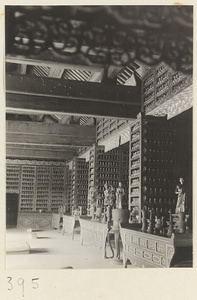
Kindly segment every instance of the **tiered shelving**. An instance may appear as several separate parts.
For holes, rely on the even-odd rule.
[[[129,164],[129,208],[131,211],[136,210],[136,213],[138,210],[139,220],[140,222],[141,200],[141,126],[141,117],[139,117],[133,124],[131,127],[130,147]]]
[[[21,166],[17,165],[6,165],[6,191],[9,193],[18,193],[19,191],[20,184],[20,180]]]
[[[37,166],[36,169],[36,210],[40,210],[49,211],[50,209],[49,204],[50,194],[51,176],[51,167],[47,166]]]
[[[52,212],[58,211],[59,206],[60,206],[64,204],[65,194],[65,180],[64,167],[54,166],[52,166],[51,171],[51,200],[49,205]]]
[[[6,193],[19,193],[19,211],[50,211],[57,212],[60,205],[66,206],[67,202],[67,196],[68,174],[68,170],[67,166],[63,162],[63,166],[47,162],[42,162],[32,161],[30,164],[29,161],[19,162],[17,159],[16,164],[7,163],[6,184]]]
[[[166,118],[147,117],[143,119],[143,132],[142,147],[143,151],[142,158],[142,205],[157,212],[161,215],[168,214],[168,210],[174,211],[176,203],[175,195],[174,191],[176,183],[175,174],[175,164],[176,160],[175,141],[176,133],[173,121],[167,121]]]
[[[95,186],[100,189],[100,191],[101,193],[103,189],[100,185],[100,187],[98,187],[98,180],[99,174],[97,177],[98,172],[100,172],[100,168],[98,160],[99,154],[105,153],[104,152],[104,146],[100,146],[94,145],[93,146],[90,150],[89,164],[88,181],[88,192],[91,186]],[[90,208],[90,204],[88,200],[87,213],[89,215]]]
[[[124,125],[128,124],[129,120],[119,119],[102,118],[97,120],[97,130],[96,139],[97,143],[105,139],[113,134],[117,131],[121,129]]]
[[[120,155],[119,150],[112,150],[108,152],[104,153],[104,147],[102,146],[95,146],[91,149],[90,153],[89,170],[89,186],[93,185],[98,187],[98,193],[102,193],[104,189],[104,184],[106,183],[115,187],[118,185],[118,181],[120,180],[120,173],[119,169],[120,165]]]
[[[143,80],[143,96],[144,112],[147,113],[159,105],[160,105],[170,98],[171,98],[183,90],[192,83],[192,77],[184,74],[173,71],[171,68],[164,63],[160,63],[160,64],[149,71],[146,75]]]
[[[66,188],[66,199],[67,197],[66,206],[66,211],[67,213],[71,213],[72,199],[72,169],[69,169],[69,167],[67,173]]]
[[[86,216],[87,211],[87,207],[88,189],[88,164],[85,159],[75,158],[74,160],[73,158],[72,171],[72,205],[76,206],[80,206],[82,209],[82,214]]]
[[[105,152],[104,146],[100,146],[94,145],[90,151],[89,170],[89,180],[88,184],[90,189],[90,186],[96,186],[100,195],[103,200],[104,198],[103,194],[104,188],[105,183],[106,183],[116,189],[118,187],[118,183],[121,182],[123,187],[125,191],[125,200],[128,193],[128,174],[129,176],[128,167],[128,158],[129,156],[128,151],[117,148],[109,151]],[[88,209],[90,208],[90,204],[88,202]]]
[[[161,118],[149,116],[140,116],[137,120],[131,127],[130,156],[130,175],[129,198],[129,206],[131,210],[138,211],[138,219],[141,220],[141,210],[144,206],[149,210],[153,210],[161,215],[167,214],[169,210],[174,211],[176,202],[174,190],[176,181],[175,178],[175,163],[176,159],[175,144],[175,138],[176,134],[172,120],[167,122],[166,118]]]
[[[22,166],[21,184],[20,193],[20,197],[19,210],[22,211],[35,211],[36,208],[35,193],[36,166]]]
[[[128,150],[122,150],[120,153],[121,157],[120,158],[120,180],[124,189],[125,195],[125,205],[129,204],[128,203],[129,193],[129,145],[128,146]],[[128,144],[130,143],[126,143]]]

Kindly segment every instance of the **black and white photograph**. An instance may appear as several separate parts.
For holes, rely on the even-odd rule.
[[[6,270],[121,269],[123,274],[128,274],[126,269],[150,268],[193,269],[193,43],[193,5],[119,5],[5,5],[5,55],[4,60],[5,78],[6,168]]]

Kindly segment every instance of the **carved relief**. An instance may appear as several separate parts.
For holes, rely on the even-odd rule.
[[[138,245],[138,237],[134,236],[133,237],[133,244]]]
[[[165,253],[165,245],[157,243],[156,244],[156,251],[163,254]]]
[[[161,263],[164,267],[166,264],[166,260],[163,256],[161,259]]]
[[[22,228],[21,227],[23,228],[34,227],[34,218],[23,217],[19,217],[18,220],[18,228]]]
[[[136,256],[143,257],[143,250],[139,249],[136,249]]]
[[[120,66],[127,65],[131,62],[136,59],[151,66],[157,64],[161,57],[167,64],[171,65],[174,69],[192,73],[193,51],[192,34],[193,14],[192,7],[174,6],[173,9],[169,6],[161,7],[143,7],[133,6],[131,10],[127,6],[123,7],[115,6],[87,7],[77,6],[74,8],[65,6],[60,8],[47,6],[47,10],[42,7],[24,7],[17,6],[13,12],[12,6],[9,10],[11,15],[12,32],[9,33],[9,39],[6,39],[6,51],[15,55],[24,55],[28,54],[36,56],[43,53],[48,49],[53,49],[55,56],[63,59],[68,63],[68,56],[73,56],[89,64],[95,63]],[[180,22],[185,34],[180,35],[177,39],[177,26]],[[102,18],[102,22],[98,22],[97,17],[95,23],[93,18],[98,13]],[[171,25],[170,40],[169,37],[169,23]],[[84,45],[87,49],[84,52]]]
[[[47,218],[42,216],[38,218],[36,218],[36,228],[43,227],[51,227],[52,218],[50,217]]]
[[[135,253],[135,247],[129,246],[128,248],[128,252],[134,255]]]
[[[151,250],[155,251],[155,242],[153,241],[148,240],[147,248]]]
[[[145,251],[144,252],[144,258],[148,260],[152,260],[152,253]]]
[[[147,246],[147,240],[143,239],[140,238],[139,241],[139,245],[144,248],[148,247]]]
[[[167,245],[167,265],[169,268],[172,259],[174,255],[175,251],[174,247],[172,246]]]
[[[154,254],[153,253],[152,261],[158,264],[160,264],[160,256],[158,256]]]

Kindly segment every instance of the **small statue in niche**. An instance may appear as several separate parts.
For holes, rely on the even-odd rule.
[[[131,223],[138,223],[139,219],[139,208],[137,206],[133,207],[133,208],[130,215],[131,219]]]
[[[177,197],[177,202],[175,211],[177,214],[181,212],[185,212],[186,206],[186,196],[185,189],[184,180],[183,178],[179,178],[179,182],[176,187],[175,191],[175,194],[179,195]]]
[[[118,187],[116,190],[116,208],[122,209],[124,194],[125,196],[124,189],[122,188],[122,184],[120,181]]]

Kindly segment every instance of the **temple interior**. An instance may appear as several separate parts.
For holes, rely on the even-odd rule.
[[[5,10],[5,28],[6,136],[6,268],[14,270],[49,269],[104,269],[147,268],[192,268],[193,264],[193,101],[193,17],[192,6],[25,6],[8,6]]]

